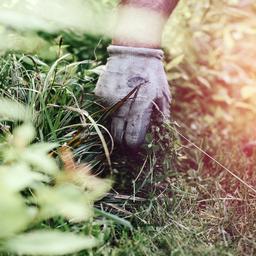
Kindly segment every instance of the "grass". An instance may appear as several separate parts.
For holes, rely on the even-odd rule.
[[[173,111],[175,123],[171,125],[153,126],[151,133],[147,137],[147,142],[141,150],[135,153],[116,148],[111,156],[115,184],[110,194],[96,205],[97,209],[103,209],[109,214],[104,216],[100,215],[92,222],[73,225],[62,219],[55,219],[41,224],[39,228],[53,228],[63,230],[71,230],[76,233],[92,234],[102,240],[102,246],[90,252],[82,252],[77,255],[183,255],[256,255],[256,204],[254,192],[209,158],[178,133],[183,135],[244,180],[250,186],[255,186],[256,180],[254,165],[255,155],[248,157],[240,146],[244,136],[251,137],[252,115],[248,114],[245,119],[229,124],[218,118],[214,123],[205,121],[205,116],[198,107],[198,98],[194,98],[191,102],[184,100],[184,90],[174,85],[175,89]],[[105,128],[98,123],[105,110],[95,99],[93,90],[98,77],[94,70],[106,58],[104,44],[98,44],[97,39],[92,39],[85,52],[94,52],[100,58],[88,57],[89,61],[81,62],[79,55],[83,56],[82,50],[78,52],[65,55],[58,51],[56,61],[45,63],[37,57],[10,53],[0,59],[0,95],[31,105],[35,122],[38,132],[37,141],[46,141],[57,142],[61,145],[68,144],[74,152],[76,161],[90,163],[93,167],[94,172],[102,176],[110,176],[105,146],[111,151],[111,140]],[[12,129],[8,123],[2,123],[1,130]],[[249,125],[244,132],[244,121]],[[76,41],[76,52],[79,47],[79,41]],[[132,231],[127,220],[133,225]],[[104,134],[105,141],[99,137]],[[101,45],[97,50],[94,45]],[[235,110],[231,115],[238,115]],[[108,126],[107,121],[101,125]]]

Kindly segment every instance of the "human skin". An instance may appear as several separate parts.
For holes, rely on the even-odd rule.
[[[136,47],[151,48],[161,48],[161,39],[163,30],[168,18],[171,14],[175,8],[179,0],[121,0],[118,9],[118,23],[116,28],[116,32],[113,38],[113,45]]]

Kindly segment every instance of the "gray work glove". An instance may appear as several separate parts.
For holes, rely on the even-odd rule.
[[[135,148],[144,142],[145,136],[150,122],[150,118],[155,104],[168,119],[170,116],[170,105],[171,97],[169,88],[162,62],[163,56],[163,51],[157,49],[139,48],[110,45],[108,48],[109,58],[105,70],[99,79],[95,90],[95,94],[100,97],[110,106],[115,104],[124,99],[124,103],[120,107],[112,116],[111,131],[112,135],[117,143],[126,145],[131,148]],[[160,112],[158,116],[163,116]]]

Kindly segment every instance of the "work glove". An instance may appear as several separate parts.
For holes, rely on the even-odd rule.
[[[168,120],[170,116],[170,105],[171,97],[169,87],[163,65],[162,61],[163,57],[163,51],[158,49],[140,48],[110,45],[108,49],[109,56],[105,70],[100,76],[95,90],[95,94],[103,99],[107,106],[120,105],[112,115],[111,133],[117,143],[127,146],[131,148],[136,148],[144,142],[145,136],[151,119],[151,115],[154,108],[159,110],[158,117],[166,117]]]

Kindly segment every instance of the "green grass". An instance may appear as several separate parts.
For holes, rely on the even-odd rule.
[[[82,252],[76,255],[185,255],[256,255],[256,207],[255,194],[249,189],[178,134],[176,129],[240,177],[250,186],[255,186],[256,181],[254,165],[255,156],[248,158],[239,146],[241,135],[242,125],[237,122],[236,130],[220,121],[206,125],[196,103],[197,99],[189,104],[184,103],[182,91],[175,87],[174,119],[179,125],[158,127],[154,126],[147,138],[147,142],[140,152],[133,153],[115,149],[111,157],[115,184],[109,195],[97,203],[96,207],[110,213],[106,216],[99,215],[93,222],[73,225],[62,219],[55,219],[41,224],[39,228],[53,228],[65,231],[70,230],[76,233],[92,234],[101,239],[103,245],[90,252]],[[94,99],[93,90],[98,77],[92,70],[106,59],[104,43],[98,49],[93,49],[99,42],[95,38],[90,40],[85,52],[95,52],[99,57],[96,61],[92,55],[88,55],[89,61],[79,63],[84,53],[79,50],[79,40],[75,42],[76,52],[72,51],[72,40],[70,41],[71,55],[58,55],[55,61],[46,63],[36,57],[10,53],[0,59],[0,95],[31,105],[35,125],[38,131],[37,141],[57,142],[61,145],[67,143],[74,151],[77,162],[84,162],[92,164],[95,173],[108,177],[110,173],[104,145],[111,151],[111,140],[106,130],[101,125],[108,126],[107,121],[97,126],[105,137],[105,141],[101,140],[94,122],[100,121],[105,109]],[[1,130],[13,129],[8,123],[1,123]],[[220,131],[229,129],[228,138]],[[195,124],[200,129],[192,130],[191,124]],[[134,225],[131,231],[126,221]]]

